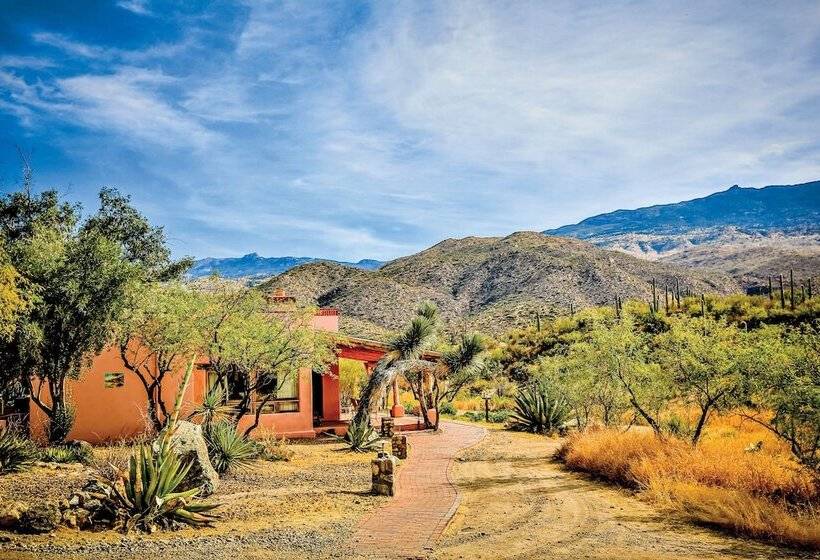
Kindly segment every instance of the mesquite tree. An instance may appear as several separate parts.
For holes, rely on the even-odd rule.
[[[117,343],[122,361],[127,369],[137,377],[146,392],[148,417],[155,431],[161,431],[169,416],[166,400],[163,396],[163,386],[174,370],[179,369],[188,356],[203,346],[200,338],[204,303],[202,295],[189,287],[179,283],[153,284],[145,285],[135,293],[117,327]]]

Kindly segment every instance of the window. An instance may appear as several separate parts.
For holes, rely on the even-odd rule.
[[[119,388],[124,386],[124,373],[118,372],[109,372],[104,374],[104,382],[105,388]]]
[[[260,385],[257,391],[258,402],[264,400],[270,393],[275,391],[277,393],[265,404],[263,413],[299,412],[299,397],[298,390],[299,374],[295,372],[287,375],[285,379],[279,379],[278,376],[273,376],[267,379],[265,383]]]

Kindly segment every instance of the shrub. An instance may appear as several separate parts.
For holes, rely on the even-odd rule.
[[[0,432],[0,474],[14,472],[19,472],[28,469],[37,458],[38,454],[35,445],[28,439],[10,429],[6,428]]]
[[[508,410],[498,410],[494,411],[490,411],[488,417],[490,423],[505,423],[513,414],[513,412]],[[469,420],[478,422],[485,421],[485,412],[469,411],[464,414],[464,417]]]
[[[61,463],[75,463],[90,464],[93,459],[93,452],[90,448],[82,446],[65,445],[45,448],[41,451],[40,456],[41,460],[46,462]]]
[[[359,452],[366,452],[376,450],[379,445],[379,437],[366,419],[360,422],[350,422],[347,432],[343,438],[338,438],[346,443],[352,451]]]
[[[205,437],[211,462],[217,473],[222,474],[246,467],[259,455],[258,445],[252,440],[238,433],[234,425],[224,422],[215,424],[205,433]]]
[[[49,442],[63,442],[68,436],[73,426],[75,419],[75,413],[73,407],[67,404],[54,410],[54,416],[50,418],[47,427],[47,435]]]
[[[285,437],[278,438],[273,432],[260,432],[255,441],[259,458],[268,461],[288,461],[293,457],[294,453],[289,443]]]
[[[443,415],[454,415],[458,412],[455,407],[451,402],[445,401],[439,407],[438,412]]]
[[[514,430],[548,434],[555,433],[566,420],[570,412],[567,400],[562,396],[555,393],[547,382],[539,380],[521,389],[515,399],[515,409],[510,418],[510,428]]]

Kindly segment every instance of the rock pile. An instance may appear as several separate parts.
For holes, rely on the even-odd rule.
[[[397,465],[397,458],[384,452],[380,452],[375,459],[372,460],[372,492],[377,495],[394,496],[395,473]]]
[[[408,456],[409,447],[408,440],[406,435],[401,435],[397,434],[392,436],[391,443],[392,454],[399,459],[406,459]]]

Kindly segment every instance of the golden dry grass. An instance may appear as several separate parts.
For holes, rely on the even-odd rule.
[[[661,440],[648,431],[597,430],[575,435],[566,442],[558,453],[570,468],[587,472],[612,482],[638,489],[652,500],[702,523],[722,527],[735,533],[813,549],[820,549],[820,486],[816,477],[793,462],[784,448],[763,432],[725,420],[715,423],[706,438],[696,448],[683,441],[675,439]],[[749,442],[764,441],[761,452],[744,451]]]

